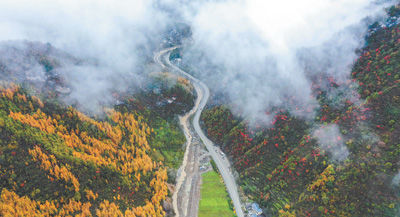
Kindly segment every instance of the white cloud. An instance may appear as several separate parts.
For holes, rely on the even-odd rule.
[[[317,105],[315,99],[311,97],[311,75],[328,74],[341,81],[348,77],[350,67],[356,57],[355,50],[363,45],[363,37],[367,27],[363,20],[367,17],[374,17],[382,14],[385,4],[370,0],[305,0],[301,1],[241,0],[116,0],[2,0],[0,4],[0,40],[24,39],[51,43],[56,47],[80,58],[97,60],[98,73],[105,73],[101,78],[102,82],[97,82],[98,75],[94,76],[95,71],[89,70],[82,78],[88,79],[88,84],[82,79],[75,86],[85,85],[99,91],[115,86],[121,87],[128,86],[126,75],[136,75],[143,70],[143,57],[152,55],[151,51],[158,46],[166,26],[176,21],[188,22],[193,28],[193,45],[186,51],[185,59],[198,68],[202,78],[213,88],[227,93],[235,106],[234,110],[243,113],[254,120],[268,121],[271,117],[264,115],[265,111],[275,106],[287,108],[294,114],[306,118],[313,118],[313,110]],[[114,83],[104,82],[111,79]],[[84,95],[83,91],[75,95]],[[295,97],[289,102],[288,97]]]
[[[95,112],[104,101],[111,103],[111,89],[126,89],[131,85],[137,85],[143,80],[139,74],[143,71],[144,60],[150,56],[161,40],[161,34],[170,21],[164,12],[154,7],[154,1],[144,0],[121,0],[117,1],[107,0],[34,0],[2,0],[0,6],[0,40],[6,41],[11,40],[20,40],[39,41],[45,43],[49,42],[57,48],[85,61],[89,60],[95,64],[91,66],[79,67],[64,64],[62,71],[72,87],[71,101],[77,100],[85,108]]]
[[[332,124],[325,126],[321,126],[313,132],[313,136],[317,138],[318,144],[321,149],[329,153],[330,154],[332,159],[336,161],[341,162],[348,158],[349,152],[343,140],[343,136],[339,131],[339,129],[337,125]]]
[[[275,106],[287,108],[294,114],[307,118],[313,118],[312,110],[317,106],[315,99],[311,95],[311,75],[329,75],[339,81],[343,81],[349,77],[351,65],[356,58],[355,50],[364,45],[364,38],[367,28],[366,18],[370,17],[374,18],[384,14],[383,8],[388,5],[368,0],[315,0],[293,1],[286,0],[280,1],[261,0],[233,1],[208,1],[194,6],[196,12],[188,16],[192,22],[194,45],[186,51],[186,61],[197,66],[197,70],[203,78],[207,82],[216,90],[226,93],[234,105],[234,109],[255,120],[269,121],[271,117],[264,115],[265,111]],[[291,102],[287,99],[291,97],[295,97]]]

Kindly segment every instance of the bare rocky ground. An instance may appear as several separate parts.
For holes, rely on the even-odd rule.
[[[180,119],[184,130],[188,130],[189,136],[185,155],[184,162],[178,173],[177,190],[174,194],[174,209],[177,216],[182,217],[186,216],[194,217],[198,216],[198,212],[200,196],[201,178],[201,174],[209,170],[210,169],[209,158],[207,152],[204,148],[204,145],[200,142],[198,138],[194,136],[193,130],[189,129],[188,124],[188,120],[184,117]]]

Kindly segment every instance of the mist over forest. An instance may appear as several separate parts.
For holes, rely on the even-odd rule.
[[[5,197],[32,205],[39,214],[66,216],[75,204],[77,212],[100,216],[115,208],[125,216],[178,216],[172,197],[181,173],[188,139],[182,131],[182,116],[197,106],[195,97],[200,97],[196,83],[167,64],[171,63],[203,82],[210,89],[210,98],[202,113],[200,123],[203,131],[232,165],[230,172],[237,182],[242,203],[258,203],[266,216],[399,216],[400,160],[400,120],[399,81],[400,15],[399,2],[394,0],[305,0],[301,1],[241,0],[34,0],[2,0],[0,4],[0,185],[2,190],[0,204],[12,204]],[[37,178],[30,185],[24,175],[30,167]],[[45,214],[43,205],[56,207]],[[38,180],[45,182],[47,187],[41,188]],[[0,205],[0,215],[8,212]],[[114,189],[106,188],[109,181]]]

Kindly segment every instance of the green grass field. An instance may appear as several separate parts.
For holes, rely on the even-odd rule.
[[[231,217],[235,216],[234,212],[230,208],[228,200],[228,194],[226,191],[225,186],[217,172],[213,171],[202,174],[203,182],[201,188],[201,198],[199,206],[199,217]]]

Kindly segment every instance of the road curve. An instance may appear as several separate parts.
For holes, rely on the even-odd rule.
[[[207,137],[202,130],[199,123],[201,113],[203,109],[206,105],[209,98],[210,94],[208,87],[202,82],[198,79],[187,73],[171,63],[169,58],[171,51],[176,49],[179,47],[172,47],[161,51],[155,55],[154,59],[163,67],[168,67],[178,73],[190,80],[196,91],[197,95],[195,106],[190,113],[193,111],[194,113],[194,117],[192,123],[194,129],[208,150],[210,155],[216,164],[227,188],[227,190],[233,202],[235,209],[237,217],[244,217],[244,215],[241,204],[236,183],[234,178],[230,170],[230,164],[226,157],[225,158],[220,149],[215,146],[211,140],[207,138]]]

